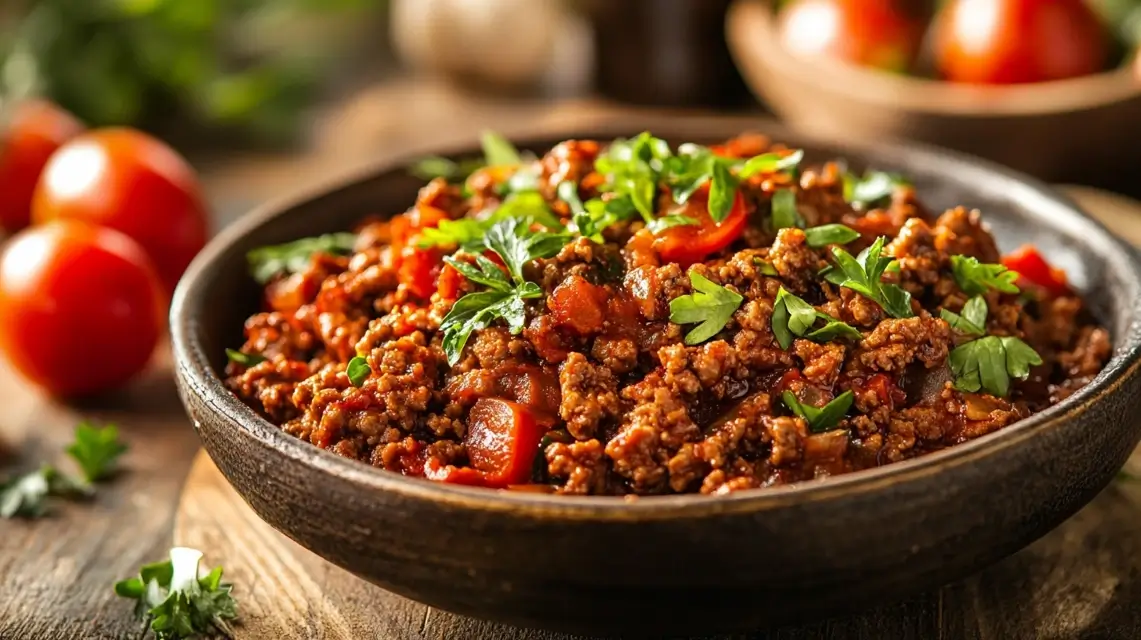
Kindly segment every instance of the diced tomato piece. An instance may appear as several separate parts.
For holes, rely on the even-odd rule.
[[[404,213],[393,217],[390,222],[391,245],[402,247],[407,245],[420,229],[437,227],[442,220],[448,219],[448,215],[443,211],[432,206],[420,205]]]
[[[437,288],[437,280],[444,265],[442,261],[442,253],[437,249],[421,249],[414,246],[405,246],[402,250],[400,256],[400,264],[398,272],[398,280],[416,297],[427,300]]]
[[[488,486],[503,486],[526,483],[530,480],[533,463],[542,437],[545,431],[536,419],[534,412],[522,404],[494,398],[483,398],[476,403],[469,413],[467,434],[464,439],[472,468],[484,473]]]
[[[555,319],[557,325],[568,328],[581,335],[588,335],[600,332],[606,321],[607,293],[605,288],[592,284],[580,276],[572,275],[559,284],[548,298],[547,304]]]
[[[769,145],[769,140],[765,135],[754,133],[746,133],[730,140],[723,144],[710,146],[710,150],[716,155],[729,158],[750,158],[765,152]]]
[[[455,269],[449,265],[445,264],[442,268],[437,283],[437,292],[440,298],[447,300],[454,300],[458,298],[460,290],[464,277]]]
[[[1054,296],[1064,295],[1071,292],[1064,270],[1052,267],[1045,261],[1035,247],[1031,245],[1024,245],[1015,251],[1002,258],[1002,264],[1020,275],[1020,283],[1029,283],[1044,289]]]
[[[698,221],[698,225],[675,226],[667,229],[658,234],[654,246],[660,258],[665,261],[678,263],[684,267],[702,261],[709,255],[725,248],[741,236],[748,222],[748,217],[744,200],[740,192],[736,193],[731,210],[724,220],[719,223],[713,221],[708,212],[708,202],[709,188],[707,183],[694,193],[681,213]]]
[[[483,398],[501,398],[525,405],[536,412],[536,419],[542,423],[553,425],[562,398],[556,373],[534,365],[520,364],[506,364],[489,370],[480,369],[467,372],[453,379],[445,388],[448,395],[462,402]]]
[[[881,373],[870,376],[862,385],[852,385],[874,392],[878,398],[881,404],[891,407],[906,400],[906,394],[898,387],[890,376]]]

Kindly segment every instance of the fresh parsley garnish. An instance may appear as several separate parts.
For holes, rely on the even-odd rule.
[[[651,233],[657,234],[667,229],[680,226],[694,226],[699,225],[699,222],[691,217],[679,214],[673,214],[658,218],[650,222],[647,226]]]
[[[781,348],[787,350],[791,345],[795,336],[804,337],[817,342],[824,342],[843,337],[859,340],[863,337],[859,331],[847,324],[817,310],[802,299],[788,292],[782,285],[775,300],[771,320],[771,328]],[[818,320],[826,322],[823,327],[811,330]]]
[[[135,616],[144,621],[158,640],[177,640],[221,634],[229,638],[234,633],[228,622],[237,618],[237,603],[232,594],[232,585],[222,582],[222,567],[217,567],[203,575],[200,569],[202,552],[192,548],[177,547],[170,549],[170,560],[141,566],[139,576],[114,583],[115,595],[137,601],[134,610]]]
[[[871,245],[854,258],[845,250],[839,247],[833,247],[832,251],[839,269],[839,273],[832,269],[824,276],[830,281],[857,292],[877,303],[891,316],[897,318],[912,317],[910,293],[895,285],[881,282],[882,275],[894,258],[881,255],[885,239],[881,236]]]
[[[316,253],[343,255],[351,252],[356,238],[352,233],[334,233],[315,237],[305,238],[283,244],[263,247],[249,251],[247,255],[251,275],[258,283],[265,284],[281,273],[294,273],[304,270],[308,264],[311,256]]]
[[[607,181],[601,190],[615,193],[619,197],[627,197],[647,222],[652,221],[655,210],[655,198],[660,178],[666,162],[672,155],[669,145],[664,140],[654,137],[647,131],[632,139],[617,139],[595,160],[595,170],[606,177]]]
[[[456,220],[443,220],[439,222],[437,227],[421,229],[418,244],[419,248],[429,248],[435,246],[457,246],[469,251],[479,251],[482,244],[483,237],[489,224],[484,221],[471,218],[461,218]]]
[[[813,433],[820,433],[834,428],[844,417],[854,401],[854,393],[850,390],[846,391],[832,400],[823,407],[818,407],[801,403],[794,392],[785,390],[781,397],[784,404],[796,415],[804,419]]]
[[[1015,283],[1020,275],[1000,264],[981,263],[974,257],[959,255],[951,255],[952,272],[955,280],[964,293],[974,296],[983,294],[992,289],[1005,293],[1017,294],[1020,290]]]
[[[879,171],[867,171],[862,177],[858,177],[853,174],[847,173],[843,174],[843,191],[845,200],[858,209],[873,207],[890,197],[898,187],[906,186],[910,183],[898,174]]]
[[[718,223],[724,221],[731,211],[736,197],[739,181],[737,177],[732,174],[727,166],[721,162],[714,162],[712,172],[708,203],[708,211],[711,219]]]
[[[520,191],[507,196],[495,211],[487,218],[488,228],[494,223],[504,219],[525,220],[530,224],[538,224],[551,231],[563,231],[563,225],[559,219],[552,211],[546,201],[538,191]]]
[[[523,161],[518,151],[512,143],[504,137],[496,132],[487,130],[481,134],[481,144],[486,165],[490,167],[511,166],[519,166]]]
[[[946,309],[942,309],[940,313],[941,318],[948,322],[953,329],[968,335],[983,336],[986,332],[985,328],[988,309],[984,298],[980,295],[972,298],[964,304],[961,314],[957,314]]]
[[[804,156],[804,151],[799,149],[785,155],[774,151],[755,156],[746,161],[737,174],[743,179],[748,178],[759,173],[774,173],[793,170],[798,167]]]
[[[486,286],[490,290],[468,294],[458,300],[442,321],[443,348],[451,366],[457,363],[472,332],[486,328],[497,319],[505,319],[512,334],[520,334],[525,324],[525,300],[542,297],[542,291],[536,283],[527,281],[523,273],[524,267],[533,260],[553,256],[569,241],[569,235],[544,232],[530,232],[526,221],[506,219],[494,224],[487,232],[485,242],[488,249],[496,253],[506,265],[506,273],[490,259],[477,253],[474,266],[453,256],[446,259],[450,265],[471,281]]]
[[[619,197],[606,199],[594,198],[584,203],[584,215],[576,215],[572,220],[573,231],[598,243],[603,242],[602,231],[614,224],[635,217],[638,213],[629,197]],[[656,220],[650,220],[649,225],[655,224]]]
[[[987,308],[982,296],[976,296],[965,304],[961,315],[943,309],[941,316],[955,329],[969,335],[983,336],[960,345],[950,352],[949,362],[954,378],[954,387],[960,391],[973,392],[983,391],[999,397],[1006,397],[1010,391],[1011,378],[1023,380],[1029,375],[1029,367],[1043,363],[1038,353],[1021,339],[1013,336],[985,336]]]
[[[755,257],[754,264],[757,268],[758,272],[763,275],[772,276],[779,276],[779,272],[777,270],[771,263]]]
[[[76,479],[61,472],[51,465],[45,464],[36,470],[14,477],[0,484],[0,518],[8,518],[19,517],[36,518],[45,514],[48,507],[48,498],[53,496],[69,498],[84,498],[92,496],[94,491],[90,484]]]
[[[438,156],[427,156],[415,162],[409,166],[409,173],[418,178],[425,180],[431,180],[435,178],[443,178],[450,182],[462,182],[475,171],[486,165],[482,159],[464,159],[457,161]]]
[[[790,189],[778,189],[772,196],[771,204],[772,208],[771,219],[773,231],[785,228],[804,228],[804,220],[800,215],[796,205],[796,193]]]
[[[860,233],[842,224],[827,224],[813,227],[804,230],[808,246],[812,248],[818,248],[833,244],[842,245],[847,244],[859,238]]]
[[[1004,397],[1008,395],[1012,378],[1025,379],[1029,374],[1030,366],[1041,364],[1042,360],[1034,349],[1017,337],[986,336],[956,347],[951,353],[949,359],[956,389],[969,392],[985,391],[995,396]]]
[[[225,351],[228,360],[237,364],[249,368],[267,360],[264,356],[257,354],[248,354],[241,351],[227,348]]]
[[[670,303],[670,321],[676,324],[699,324],[686,335],[684,340],[687,345],[699,344],[713,337],[724,328],[743,301],[743,297],[737,293],[715,283],[691,269],[688,274],[695,293],[673,299]]]
[[[346,374],[349,379],[351,384],[355,387],[361,387],[371,374],[372,371],[366,359],[362,356],[357,355],[348,361],[346,368]]]
[[[82,471],[84,477],[89,484],[110,477],[114,472],[117,460],[129,447],[120,440],[117,427],[110,423],[101,428],[97,428],[87,422],[82,422],[75,428],[75,441],[65,449],[66,453],[74,459]]]

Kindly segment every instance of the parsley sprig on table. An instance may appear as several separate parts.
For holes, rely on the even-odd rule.
[[[849,389],[822,407],[817,407],[802,403],[792,391],[784,391],[781,397],[784,404],[796,415],[804,419],[809,425],[810,431],[817,433],[827,431],[835,427],[843,419],[854,400],[854,393]]]
[[[964,293],[972,296],[985,294],[990,288],[1005,293],[1017,294],[1020,290],[1015,283],[1019,276],[1016,272],[1010,270],[1000,264],[980,263],[976,258],[962,255],[952,255],[951,260],[953,277]]]
[[[695,345],[710,339],[723,329],[744,300],[741,295],[715,283],[691,269],[688,274],[695,293],[673,299],[670,303],[670,321],[677,324],[699,324],[685,336],[684,342],[688,345]]]
[[[489,290],[468,294],[458,300],[442,321],[443,348],[451,366],[457,363],[472,332],[487,327],[496,320],[504,319],[513,335],[522,332],[526,319],[525,300],[542,297],[542,291],[538,284],[526,280],[523,273],[524,267],[534,259],[545,258],[555,255],[570,239],[568,235],[545,232],[531,232],[527,220],[504,219],[489,228],[485,241],[487,248],[497,254],[506,266],[506,272],[496,263],[482,254],[474,254],[475,265],[453,256],[445,258],[446,262],[474,283],[486,286]]]
[[[87,498],[94,494],[93,482],[108,478],[113,474],[117,460],[127,449],[127,445],[119,440],[117,428],[112,424],[97,429],[85,421],[77,426],[74,441],[65,450],[76,462],[82,471],[83,479],[75,478],[48,464],[41,465],[38,469],[12,478],[0,484],[0,518],[20,517],[36,518],[47,513],[50,497],[77,498]]]
[[[324,253],[343,255],[352,251],[356,236],[351,233],[333,233],[314,237],[304,238],[283,244],[263,247],[249,251],[247,257],[252,277],[261,284],[265,284],[279,274],[303,271],[309,263],[311,256],[316,253]]]
[[[896,285],[881,282],[882,275],[895,258],[882,255],[885,239],[881,236],[870,246],[855,257],[840,247],[833,247],[832,252],[838,267],[829,270],[825,276],[830,282],[857,292],[877,303],[891,316],[897,318],[912,317],[910,293]]]
[[[818,311],[802,299],[788,292],[781,286],[775,300],[771,320],[771,328],[782,349],[788,349],[796,336],[819,342],[825,342],[839,338],[862,339],[862,334],[853,327],[824,313]],[[820,321],[824,321],[823,325],[816,329],[812,329]]]
[[[146,624],[158,640],[175,640],[216,635],[233,636],[229,621],[237,619],[237,603],[232,594],[232,585],[222,582],[222,567],[217,567],[203,575],[200,570],[202,552],[192,548],[177,547],[170,549],[170,560],[142,566],[138,577],[123,580],[113,585],[117,596],[136,600],[135,615]]]
[[[1024,380],[1028,377],[1030,367],[1043,363],[1038,353],[1021,339],[1013,336],[985,336],[988,310],[985,300],[980,296],[976,296],[965,303],[961,315],[943,309],[940,316],[957,331],[978,338],[962,344],[950,352],[949,360],[956,389],[967,392],[984,391],[998,397],[1006,397],[1009,393],[1012,379]]]

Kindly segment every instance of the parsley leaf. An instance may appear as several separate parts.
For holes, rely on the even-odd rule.
[[[896,285],[881,282],[883,272],[894,259],[889,256],[883,256],[882,251],[885,239],[881,236],[869,247],[853,258],[850,253],[839,247],[833,247],[832,252],[840,272],[844,279],[838,282],[839,286],[851,289],[878,303],[891,316],[897,318],[911,317],[910,294]],[[835,284],[841,276],[833,270],[824,277]]]
[[[833,428],[843,419],[854,400],[854,393],[849,389],[822,407],[815,407],[811,405],[801,403],[795,394],[791,391],[784,391],[781,397],[784,404],[796,415],[808,422],[810,430],[814,433],[827,431]]]
[[[484,166],[483,160],[477,159],[465,159],[457,162],[450,159],[438,156],[427,156],[415,162],[409,166],[409,173],[424,180],[431,180],[435,178],[443,178],[451,182],[463,182],[470,174]]]
[[[665,181],[669,185],[674,202],[680,205],[687,203],[692,194],[712,179],[714,166],[719,160],[708,147],[688,143],[680,146],[677,155],[667,160],[665,164]]]
[[[779,276],[779,273],[771,263],[756,257],[754,260],[754,264],[760,274],[768,276]]]
[[[687,345],[699,344],[713,337],[724,328],[743,301],[743,297],[737,293],[714,283],[692,269],[688,274],[695,293],[690,295],[680,296],[670,302],[670,321],[679,324],[688,324],[701,323],[686,335],[684,340]]]
[[[961,314],[957,314],[946,309],[942,309],[940,313],[941,318],[948,322],[953,329],[969,335],[982,336],[986,333],[985,327],[988,310],[985,300],[982,296],[975,296],[964,304]]]
[[[225,352],[228,360],[244,367],[251,367],[265,361],[265,357],[258,354],[248,354],[237,350],[226,348]]]
[[[525,191],[510,194],[486,220],[487,225],[506,219],[521,221],[526,221],[528,227],[532,224],[538,224],[552,231],[563,231],[563,226],[560,220],[554,214],[541,194],[536,191]]]
[[[519,153],[512,143],[501,135],[493,131],[485,130],[481,136],[481,144],[483,151],[486,165],[491,167],[506,166],[516,166],[522,163]]]
[[[252,277],[262,285],[281,273],[293,273],[304,270],[308,264],[311,256],[316,253],[325,253],[341,255],[351,252],[356,238],[353,233],[335,233],[306,238],[283,244],[263,247],[249,251],[247,257]]]
[[[798,167],[804,156],[804,151],[799,149],[787,154],[782,154],[778,152],[770,152],[755,156],[746,161],[737,174],[743,179],[748,178],[759,173],[773,173],[792,170]]]
[[[462,218],[455,220],[441,220],[436,227],[424,228],[420,230],[420,238],[417,245],[421,248],[429,248],[435,246],[458,246],[466,251],[477,252],[481,250],[483,237],[489,225],[484,221],[471,218]]]
[[[614,192],[620,197],[629,197],[635,208],[648,223],[652,220],[655,209],[655,196],[659,179],[667,161],[671,156],[670,148],[665,141],[654,137],[647,132],[644,132],[632,140],[617,139],[595,160],[595,170],[607,177],[607,183],[602,189]]]
[[[512,334],[519,334],[523,329],[526,318],[525,300],[542,297],[542,291],[538,285],[524,279],[523,269],[531,260],[549,257],[557,253],[569,240],[569,235],[528,231],[528,221],[505,219],[495,223],[487,232],[485,244],[501,258],[507,266],[509,279],[494,262],[482,255],[475,255],[477,267],[449,256],[446,260],[463,275],[474,282],[488,286],[491,290],[468,294],[458,300],[441,322],[442,344],[450,366],[457,363],[472,332],[486,328],[497,319],[505,319]]]
[[[781,348],[787,350],[791,345],[795,336],[803,337],[818,342],[825,342],[838,338],[862,339],[862,334],[853,327],[824,313],[820,312],[800,298],[788,292],[781,286],[775,299],[771,321],[771,328]],[[827,323],[821,328],[809,331],[819,319]]]
[[[953,276],[960,288],[969,295],[983,295],[989,288],[1005,293],[1018,294],[1020,289],[1014,284],[1019,275],[1000,264],[980,263],[976,258],[962,255],[952,255],[951,259]]]
[[[158,640],[176,640],[221,634],[230,637],[233,632],[228,622],[237,618],[237,603],[232,594],[232,585],[222,582],[222,568],[218,567],[202,576],[200,568],[203,553],[192,548],[176,547],[171,549],[169,561],[143,565],[138,576],[115,583],[114,590],[117,596],[136,600],[135,616],[145,621]]]
[[[346,372],[351,384],[355,387],[361,387],[371,374],[372,371],[366,359],[361,356],[355,356],[347,363]]]
[[[605,229],[618,222],[629,219],[638,213],[629,197],[605,199],[595,198],[584,203],[585,215],[575,217],[571,220],[575,230],[581,235],[599,243],[603,241],[602,233]]]
[[[75,428],[75,441],[66,448],[67,454],[73,458],[82,470],[84,478],[90,483],[107,478],[113,473],[116,461],[129,447],[119,439],[117,426],[110,424],[98,429],[86,422],[82,422]]]
[[[713,165],[708,204],[708,211],[711,219],[715,222],[720,223],[727,217],[732,209],[737,194],[738,180],[723,163],[714,161]]]
[[[899,186],[906,186],[910,183],[900,175],[879,171],[867,171],[862,178],[846,172],[843,177],[843,190],[845,200],[857,208],[866,208],[873,207],[889,198]]]
[[[818,248],[833,244],[843,245],[860,238],[860,233],[842,224],[827,224],[809,228],[804,231],[808,246],[812,248]]]
[[[90,485],[59,472],[54,466],[44,464],[38,469],[10,479],[0,484],[0,518],[26,517],[33,518],[42,516],[47,510],[47,498],[51,496],[70,497],[90,497],[94,492]]]
[[[677,214],[673,214],[658,218],[650,222],[647,226],[651,233],[657,234],[667,229],[679,226],[695,226],[700,224],[698,221],[688,216]]]
[[[771,203],[772,211],[771,217],[773,230],[796,227],[801,229],[805,224],[797,209],[795,192],[790,189],[780,189],[773,194]]]

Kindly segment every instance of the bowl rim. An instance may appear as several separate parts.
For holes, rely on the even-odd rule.
[[[461,508],[567,520],[628,521],[698,517],[769,510],[797,504],[843,498],[935,474],[1002,453],[1047,431],[1062,428],[1118,389],[1141,368],[1141,297],[1132,302],[1132,318],[1109,361],[1093,380],[1061,403],[985,436],[911,459],[833,477],[714,496],[690,494],[659,496],[571,496],[469,487],[404,476],[336,455],[285,433],[239,400],[224,385],[221,377],[215,374],[198,335],[199,317],[213,264],[245,236],[292,209],[397,171],[428,153],[449,156],[478,155],[478,143],[470,140],[461,143],[416,145],[403,152],[388,155],[255,208],[218,233],[194,259],[174,292],[169,317],[174,369],[180,384],[223,422],[310,472],[330,476],[361,488]],[[757,131],[777,139],[783,135],[810,144],[827,145],[844,154],[870,153],[880,161],[903,164],[931,163],[943,171],[1000,182],[1043,208],[1054,209],[1075,233],[1092,234],[1096,243],[1111,250],[1110,261],[1124,260],[1136,280],[1141,280],[1141,256],[1064,195],[1033,178],[991,162],[952,151],[914,143],[873,144],[844,141],[793,131],[772,121],[746,116],[712,116],[659,113],[639,116],[640,127],[631,127],[630,115],[588,116],[577,122],[520,129],[506,135],[521,146],[537,146],[579,135],[633,135],[638,130],[680,130]],[[197,431],[200,421],[191,416]]]
[[[735,0],[728,10],[726,18],[726,36],[738,64],[746,68],[754,62],[763,65],[767,72],[781,77],[781,81],[812,85],[815,90],[850,96],[857,102],[878,105],[886,109],[902,110],[930,115],[970,118],[1016,117],[1092,110],[1141,98],[1141,81],[1136,80],[1132,67],[1132,58],[1115,68],[1084,76],[1044,82],[1003,85],[976,85],[894,74],[828,58],[805,59],[788,52],[777,38],[773,11],[763,0]]]

